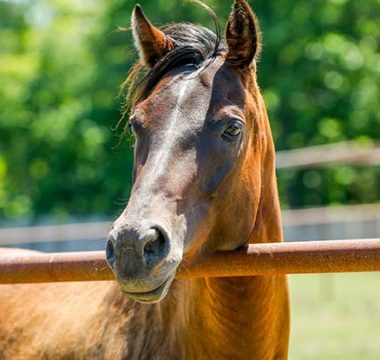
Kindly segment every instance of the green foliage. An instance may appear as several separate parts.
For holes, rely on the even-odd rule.
[[[134,2],[117,0],[76,2],[65,0],[6,1],[0,2],[0,218],[11,219],[27,218],[34,219],[47,214],[59,217],[87,214],[115,214],[122,208],[131,186],[132,148],[128,143],[118,147],[117,134],[111,130],[120,117],[122,98],[118,97],[118,88],[136,57],[130,32],[117,31],[118,27],[128,27],[130,14]],[[347,140],[367,141],[380,138],[379,87],[380,80],[379,27],[380,6],[378,0],[362,2],[344,0],[278,1],[273,2],[257,1],[253,4],[261,23],[264,36],[264,47],[259,66],[259,82],[267,102],[278,150]],[[282,198],[285,206],[295,207],[320,204],[370,202],[380,198],[379,168],[369,168],[361,171],[347,167],[331,169],[300,171],[282,171],[279,175]],[[176,0],[140,1],[149,17],[158,25],[170,22],[190,21],[213,27],[210,15],[197,5]],[[224,24],[229,12],[229,4],[221,0],[208,0]]]

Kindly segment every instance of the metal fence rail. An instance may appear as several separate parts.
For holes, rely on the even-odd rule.
[[[194,265],[188,264],[184,267],[180,267],[177,274],[177,278],[242,276],[288,274],[380,271],[380,239],[360,239],[355,240],[321,241],[289,243],[252,244],[245,248],[234,251],[216,253],[200,263]],[[104,252],[61,253],[47,254],[30,252],[26,253],[18,252],[12,253],[8,251],[0,255],[0,284],[24,283],[113,280],[114,276],[104,260]]]

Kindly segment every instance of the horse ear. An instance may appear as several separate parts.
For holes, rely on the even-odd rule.
[[[131,22],[132,26],[132,30],[136,46],[139,52],[140,58],[144,65],[150,68],[154,66],[158,60],[164,56],[168,52],[174,48],[174,42],[166,37],[164,33],[154,26],[151,23],[146,17],[140,5],[136,5],[133,10]]]
[[[231,65],[245,66],[249,65],[259,53],[261,44],[260,42],[261,36],[259,29],[259,25],[255,15],[248,4],[246,0],[234,0],[234,2],[231,13],[226,26],[225,37],[228,45],[227,60]]]

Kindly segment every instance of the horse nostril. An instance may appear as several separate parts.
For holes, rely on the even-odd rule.
[[[111,239],[108,239],[106,246],[106,259],[108,263],[112,268],[115,262],[115,252],[114,245]]]
[[[149,240],[144,246],[144,255],[145,261],[148,266],[152,266],[162,261],[167,255],[169,251],[169,245],[167,239],[159,229],[153,228],[156,232],[155,238]]]

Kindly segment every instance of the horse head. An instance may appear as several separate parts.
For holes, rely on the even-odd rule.
[[[256,82],[256,59],[261,45],[257,19],[245,0],[235,0],[225,31],[225,41],[221,40],[221,36],[203,27],[189,24],[175,24],[158,29],[145,16],[140,6],[135,7],[132,14],[132,28],[141,63],[148,73],[134,88],[129,125],[136,139],[134,154],[134,182],[128,205],[114,224],[107,243],[106,252],[108,262],[127,296],[141,302],[153,303],[159,301],[166,295],[181,262],[199,261],[210,253],[235,249],[247,243],[254,229],[262,194],[265,165],[273,169],[273,148],[265,107]]]

